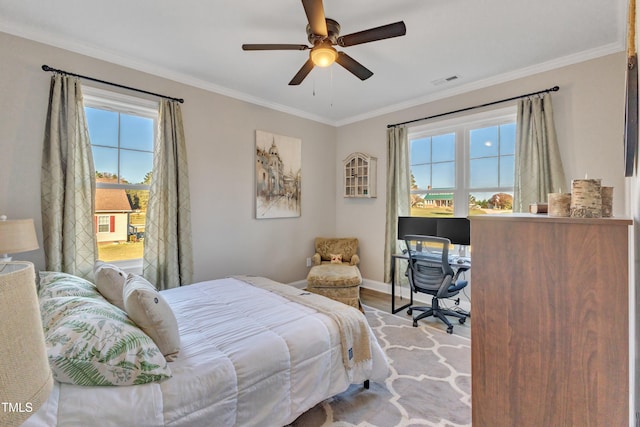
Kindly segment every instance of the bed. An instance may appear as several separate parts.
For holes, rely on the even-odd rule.
[[[88,386],[56,381],[49,399],[24,425],[29,426],[56,426],[79,425],[114,426],[283,426],[292,422],[300,415],[320,402],[345,390],[352,384],[361,384],[368,380],[381,382],[388,376],[389,367],[384,354],[367,324],[364,336],[369,357],[349,365],[352,349],[345,344],[360,340],[361,345],[363,337],[345,335],[341,319],[330,312],[331,304],[343,304],[262,278],[232,277],[208,281],[160,292],[175,316],[179,333],[180,349],[175,360],[165,363],[171,377],[154,372],[159,380],[137,385],[107,386]],[[89,298],[103,310],[108,301],[92,289],[94,285],[81,279],[67,277],[63,282],[73,281],[74,285],[55,288],[58,279],[46,290],[40,289],[41,309],[46,332],[48,323],[59,320],[61,303],[72,306],[78,301]],[[359,311],[348,306],[349,314],[364,317]],[[80,292],[75,290],[76,283],[82,283]],[[65,278],[64,273],[57,273],[56,278]],[[62,311],[69,312],[64,305]]]

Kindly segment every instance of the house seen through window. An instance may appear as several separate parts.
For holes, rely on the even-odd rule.
[[[469,215],[512,213],[514,177],[516,127],[515,123],[516,109],[512,107],[491,112],[478,114],[413,128],[409,133],[411,184],[411,216],[444,217],[448,216],[465,217]]]
[[[153,164],[153,154],[157,117],[157,103],[92,88],[83,88],[85,110],[96,174],[96,192],[95,227],[98,245],[98,255],[101,260],[110,262],[141,259],[143,255],[145,231],[145,222]]]

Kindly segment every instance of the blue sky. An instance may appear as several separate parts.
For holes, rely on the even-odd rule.
[[[130,183],[139,183],[143,182],[145,175],[152,170],[154,134],[154,119],[87,107],[85,109],[94,158],[95,171],[99,172],[120,173],[120,177]]]

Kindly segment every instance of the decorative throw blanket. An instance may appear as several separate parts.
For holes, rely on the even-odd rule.
[[[297,303],[310,307],[330,317],[337,323],[340,333],[342,348],[343,363],[351,378],[351,369],[361,364],[371,363],[371,354],[368,325],[363,314],[355,308],[319,295],[312,293],[262,277],[241,275],[243,276],[231,276],[234,278],[277,294]]]

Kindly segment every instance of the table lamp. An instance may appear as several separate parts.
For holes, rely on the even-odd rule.
[[[8,262],[11,258],[6,254],[22,252],[39,249],[33,219],[7,221],[5,216],[0,216],[0,255],[0,271],[0,426],[19,426],[45,402],[53,387],[53,379],[48,360],[36,288],[34,267],[32,263],[24,261]]]
[[[6,215],[0,215],[0,262],[7,262],[12,260],[9,254],[29,251],[34,250],[39,248],[33,219],[7,220]]]

